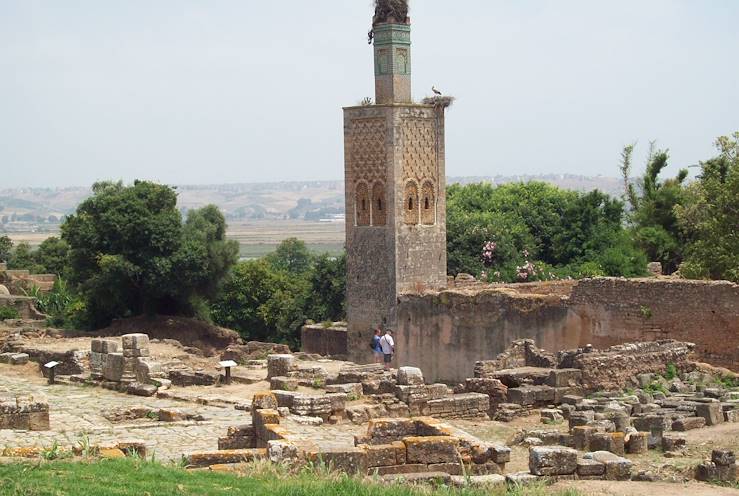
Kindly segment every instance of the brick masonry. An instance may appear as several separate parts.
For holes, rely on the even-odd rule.
[[[581,347],[591,343],[597,349],[628,342],[670,339],[695,343],[694,356],[700,361],[736,370],[739,363],[739,348],[726,344],[739,342],[739,285],[723,282],[686,281],[679,280],[599,278],[575,282],[569,295],[561,295],[561,288],[553,295],[530,293],[525,287],[519,292],[509,287],[404,294],[399,297],[397,311],[398,327],[395,338],[399,364],[420,367],[429,381],[459,382],[473,375],[474,362],[494,358],[505,350],[513,340],[532,338],[539,347],[551,352]]]

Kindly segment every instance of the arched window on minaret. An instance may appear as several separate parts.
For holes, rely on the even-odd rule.
[[[386,225],[387,213],[387,208],[385,196],[385,184],[381,181],[377,181],[373,184],[372,193],[372,226],[382,226]]]
[[[356,226],[370,226],[370,202],[368,186],[365,182],[360,182],[356,184],[355,197],[355,206]]]
[[[419,222],[418,188],[418,185],[413,181],[408,181],[405,186],[404,201],[404,223],[410,225],[417,225]]]
[[[423,204],[421,206],[421,223],[425,225],[432,225],[436,223],[436,202],[434,184],[430,181],[424,181],[422,189],[422,196],[421,196]]]

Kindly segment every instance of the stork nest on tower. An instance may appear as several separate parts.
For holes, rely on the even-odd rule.
[[[408,0],[375,0],[375,14],[373,24],[392,22],[405,24],[408,20],[408,13],[409,9]]]
[[[437,95],[431,97],[427,97],[422,100],[423,105],[431,105],[437,108],[441,108],[445,109],[451,107],[455,101],[455,97],[451,96],[443,95],[445,96]]]

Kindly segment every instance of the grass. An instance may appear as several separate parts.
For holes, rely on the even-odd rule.
[[[263,463],[255,463],[246,476],[204,471],[189,472],[175,466],[167,466],[138,459],[98,460],[90,462],[74,462],[66,461],[6,464],[0,464],[0,495],[27,496],[115,496],[134,495],[138,496],[227,495],[322,496],[510,496],[578,496],[577,491],[552,492],[543,486],[509,489],[502,488],[486,489],[450,489],[452,488],[400,485],[389,486],[336,474],[314,467],[292,473],[284,467]]]

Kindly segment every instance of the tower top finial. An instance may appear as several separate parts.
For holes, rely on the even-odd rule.
[[[405,24],[409,23],[408,12],[409,11],[408,0],[375,0],[375,13],[373,21],[373,25],[384,23]]]

